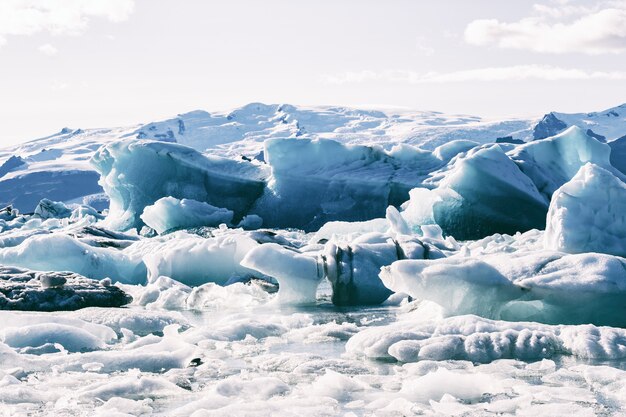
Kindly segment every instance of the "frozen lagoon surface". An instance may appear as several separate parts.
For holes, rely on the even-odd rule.
[[[315,110],[253,104],[227,114],[191,113],[163,122],[120,130],[70,131],[11,150],[0,172],[0,196],[11,195],[17,205],[0,213],[0,415],[33,416],[443,416],[620,416],[626,413],[626,282],[625,177],[614,160],[624,119],[603,126],[601,114],[553,115],[563,123],[518,121],[487,124],[470,117],[446,118],[440,114],[398,115],[333,108]],[[26,196],[12,195],[17,186],[30,183],[29,168],[53,179],[55,195],[22,208],[43,191]],[[608,145],[577,127],[585,117],[593,119],[593,133],[605,135]],[[525,144],[489,143],[515,130],[514,139],[538,139]],[[78,177],[87,180],[85,188],[67,191]],[[394,146],[390,138],[400,138],[404,144]],[[101,184],[91,184],[97,170]]]

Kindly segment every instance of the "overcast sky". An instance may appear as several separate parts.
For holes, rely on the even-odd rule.
[[[224,110],[251,102],[344,105],[371,107],[391,106],[498,117],[539,115],[551,110],[574,112],[600,110],[626,102],[626,1],[516,1],[302,0],[227,1],[191,0],[0,0],[0,147],[50,134],[64,127],[81,128],[128,125],[157,120],[195,109]]]

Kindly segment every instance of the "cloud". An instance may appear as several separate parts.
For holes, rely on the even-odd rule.
[[[52,91],[61,91],[67,89],[69,86],[69,84],[65,82],[60,82],[62,81],[55,80],[50,87]]]
[[[591,7],[578,5],[565,2],[556,7],[543,4],[534,5],[532,16],[524,18],[516,22],[502,22],[496,19],[483,19],[471,21],[465,29],[464,37],[466,42],[473,45],[484,46],[494,45],[501,48],[527,50],[542,53],[581,53],[593,55],[611,53],[616,54],[626,51],[626,0],[597,3]]]
[[[435,51],[435,49],[428,45],[428,43],[425,37],[419,37],[417,38],[416,49],[418,53],[424,56],[430,56],[434,55]]]
[[[53,45],[49,44],[44,44],[37,49],[45,55],[50,56],[56,55],[58,51]]]
[[[397,82],[413,84],[425,84],[469,82],[513,81],[530,80],[545,80],[549,81],[568,80],[576,80],[580,81],[591,80],[626,80],[626,71],[589,71],[573,68],[566,68],[544,65],[517,65],[519,66],[496,67],[490,67],[449,72],[432,72],[422,73],[406,70],[371,71],[347,72],[340,74],[322,76],[324,82],[331,84],[362,83],[369,81],[378,81]]]
[[[43,32],[54,34],[75,35],[82,33],[87,27],[91,18],[104,18],[116,23],[128,19],[134,8],[134,0],[0,0],[0,46],[10,36],[31,35]]]

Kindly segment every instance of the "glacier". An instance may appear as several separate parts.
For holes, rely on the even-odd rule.
[[[0,151],[0,308],[0,404],[7,415],[194,415],[339,415],[354,416],[439,415],[621,415],[626,409],[626,303],[626,265],[623,217],[626,185],[620,158],[623,107],[575,116],[555,112],[546,118],[493,121],[428,112],[362,110],[339,107],[303,107],[255,103],[227,112],[192,111],[164,121],[113,129],[65,129],[49,137]]]

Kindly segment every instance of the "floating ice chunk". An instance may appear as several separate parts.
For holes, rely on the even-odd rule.
[[[435,371],[415,379],[408,380],[403,383],[400,394],[412,401],[419,402],[427,402],[430,400],[440,401],[446,394],[462,400],[468,401],[479,400],[484,393],[496,394],[503,391],[504,387],[497,385],[493,377],[483,374],[466,374],[450,371],[444,368],[440,368]]]
[[[0,334],[0,341],[16,349],[37,352],[37,348],[43,348],[44,353],[47,346],[54,348],[53,344],[60,344],[66,351],[75,352],[86,350],[102,349],[110,342],[118,338],[114,332],[106,326],[89,323],[76,319],[24,313],[18,314],[10,312],[0,312],[0,318],[4,324]]]
[[[487,317],[498,317],[503,305],[511,300],[519,298],[524,290],[514,285],[495,268],[483,261],[463,258],[447,258],[432,261],[426,260],[399,261],[382,269],[381,276],[383,284],[397,292],[403,292],[417,298],[433,301],[443,307],[448,314],[475,314]]]
[[[409,202],[404,205],[403,218],[415,229],[421,225],[433,222],[441,226],[445,233],[461,240],[474,239],[497,233],[513,233],[534,228],[543,228],[548,205],[546,199],[538,191],[533,183],[502,150],[498,145],[488,145],[475,148],[453,160],[449,166],[436,175],[443,177],[438,181],[438,187],[432,190],[420,189],[412,190]]]
[[[624,272],[626,260],[615,256],[593,253],[570,255],[558,252],[538,251],[487,255],[472,258],[454,257],[435,260],[401,260],[381,269],[381,279],[386,286],[395,291],[407,293],[415,298],[432,301],[443,307],[445,315],[464,314],[477,314],[490,318],[518,321],[529,320],[550,323],[589,323],[620,326],[626,325],[626,276]]]
[[[453,140],[439,146],[433,151],[433,155],[438,159],[446,163],[453,159],[456,156],[462,153],[466,152],[475,147],[479,145],[479,143],[473,141],[467,140]]]
[[[412,230],[396,208],[392,206],[389,206],[386,211],[386,218],[389,223],[391,232],[396,235],[412,235]]]
[[[427,252],[421,241],[415,239],[395,240],[385,235],[370,234],[349,244],[336,245],[331,242],[327,244],[321,257],[324,273],[331,283],[332,287],[332,302],[336,305],[373,305],[383,303],[393,292],[381,280],[378,275],[382,266],[389,265],[400,259],[407,259],[424,258]],[[372,240],[372,236],[380,239]],[[370,238],[368,242],[365,238]]]
[[[309,241],[311,244],[324,243],[329,240],[332,239],[344,241],[350,241],[363,234],[374,232],[385,233],[389,228],[389,224],[388,220],[383,218],[359,222],[354,222],[334,221],[325,223],[313,236]]]
[[[43,324],[34,324],[20,328],[12,327],[4,328],[0,333],[0,340],[13,348],[25,348],[29,347],[36,348],[44,346],[48,344],[60,344],[65,349],[70,352],[74,352],[88,350],[101,349],[105,347],[105,341],[95,336],[86,330],[63,324],[49,323]]]
[[[13,220],[19,215],[19,211],[15,209],[11,206],[7,206],[1,209],[0,210],[0,220],[5,221],[9,221]]]
[[[279,289],[278,298],[281,303],[295,303],[299,304],[315,302],[317,289],[319,284],[323,277],[323,273],[316,259],[310,256],[304,255],[274,243],[268,243],[259,246],[249,252],[241,262],[242,266],[257,271],[274,278],[279,282]]]
[[[48,199],[42,199],[34,210],[34,214],[45,220],[45,219],[56,218],[58,219],[63,218],[69,218],[72,214],[72,210],[63,203],[61,202],[55,202]]]
[[[142,226],[140,216],[146,207],[153,204],[162,197],[170,196],[180,199],[187,198],[232,210],[236,220],[247,214],[252,205],[263,192],[265,175],[263,167],[248,162],[203,155],[191,148],[177,144],[129,139],[108,144],[95,153],[91,162],[101,175],[100,183],[111,200],[107,222],[110,227],[116,229],[136,228]]]
[[[334,240],[326,243],[320,255],[315,258],[309,255],[304,255],[292,248],[285,248],[275,244],[264,244],[250,252],[241,264],[277,279],[279,283],[279,296],[281,300],[302,300],[309,302],[315,300],[315,293],[320,280],[325,277],[330,281],[332,288],[332,302],[336,305],[346,306],[382,304],[392,293],[383,283],[379,277],[380,268],[400,259],[423,259],[424,257],[439,258],[444,256],[440,249],[415,237],[400,235],[394,238],[387,234],[371,232],[362,235],[348,243],[340,243]],[[299,296],[293,295],[298,291],[303,293]]]
[[[245,230],[255,230],[260,228],[263,224],[263,220],[260,216],[252,214],[248,214],[250,215],[245,215],[237,226],[238,228],[242,228]]]
[[[240,265],[247,253],[260,245],[255,240],[244,234],[229,234],[206,239],[181,232],[170,235],[169,239],[159,242],[140,243],[134,247],[129,247],[126,253],[133,258],[140,256],[147,267],[149,281],[153,281],[162,276],[166,276],[190,286],[196,286],[211,282],[223,285],[246,277],[259,276],[252,270]]]
[[[577,126],[573,126],[555,136],[546,139],[534,141],[517,147],[508,154],[520,168],[534,183],[541,194],[549,201],[554,191],[573,177],[583,165],[589,162],[609,170],[621,177],[621,173],[611,166],[609,159],[611,151],[609,146],[586,134],[584,130]]]
[[[185,228],[201,226],[217,226],[222,223],[230,224],[234,215],[233,211],[227,209],[215,207],[207,203],[183,198],[182,200],[172,197],[163,197],[150,206],[146,206],[140,217],[146,225],[150,227],[160,234],[173,229]]]
[[[546,230],[544,238],[546,248],[570,253],[593,252],[605,253],[622,256],[626,256],[626,184],[610,172],[590,163],[586,163],[572,179],[556,190],[553,196],[548,213]]]
[[[55,233],[44,235],[33,235],[16,246],[0,249],[0,264],[9,265],[42,271],[71,271],[89,278],[100,279],[109,277],[115,281],[130,283],[145,283],[146,273],[145,267],[141,261],[132,259],[115,249],[93,247],[67,235]]]
[[[347,353],[354,356],[363,356],[375,359],[393,359],[403,362],[461,360],[484,363],[502,359],[515,359],[528,361],[555,357],[559,355],[571,355],[585,359],[614,360],[626,357],[626,330],[606,327],[598,327],[591,325],[561,325],[557,326],[526,322],[517,323],[490,320],[472,315],[466,315],[443,319],[419,321],[405,319],[389,325],[369,328],[358,333],[349,340],[346,346]]]
[[[611,149],[610,161],[612,165],[622,173],[626,175],[626,135],[608,143]]]
[[[91,216],[93,219],[93,223],[96,220],[101,220],[105,217],[94,208],[88,205],[83,204],[75,208],[72,212],[70,217],[70,221],[75,222],[80,221],[78,220]]]

